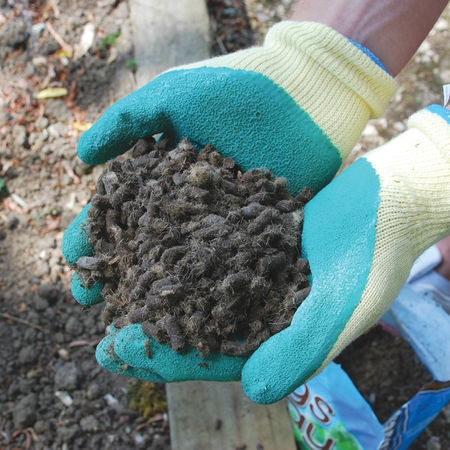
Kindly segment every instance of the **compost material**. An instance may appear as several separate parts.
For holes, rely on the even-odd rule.
[[[239,356],[251,354],[263,342],[289,325],[295,311],[310,292],[308,277],[309,263],[300,257],[300,236],[304,205],[313,195],[308,187],[294,199],[286,189],[286,179],[275,178],[269,170],[255,169],[243,173],[231,158],[223,158],[210,145],[198,152],[185,138],[174,150],[166,151],[167,141],[157,143],[151,138],[138,141],[131,152],[131,156],[122,162],[112,161],[100,176],[89,212],[89,234],[96,256],[80,258],[77,269],[86,285],[100,281],[105,284],[102,294],[107,304],[102,316],[104,323],[120,328],[141,322],[144,333],[160,342],[169,343],[176,352],[181,352],[189,346],[196,348],[203,357],[218,349],[225,354]]]

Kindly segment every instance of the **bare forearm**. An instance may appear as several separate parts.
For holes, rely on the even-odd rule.
[[[403,68],[414,54],[437,20],[447,4],[449,0],[434,0],[430,1],[418,0],[299,0],[290,19],[296,21],[310,21],[317,22],[327,25],[370,50],[380,59],[391,75],[396,76]]]

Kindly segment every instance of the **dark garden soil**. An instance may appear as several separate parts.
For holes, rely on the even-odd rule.
[[[107,0],[0,0],[0,191],[2,195],[0,213],[0,450],[13,449],[170,449],[169,428],[160,386],[153,388],[130,379],[111,374],[97,365],[94,355],[96,345],[105,334],[100,304],[85,314],[70,293],[71,270],[62,259],[61,244],[63,232],[81,209],[91,200],[102,167],[90,167],[76,157],[76,145],[81,134],[110,105],[134,89],[134,66],[127,1]],[[339,359],[382,421],[427,381],[427,375],[407,343],[376,328],[350,346]],[[370,122],[351,155],[349,162],[404,130],[406,118],[415,110],[441,100],[441,84],[450,82],[449,15],[447,10],[409,66],[398,79],[400,87],[382,118]],[[215,54],[227,53],[261,41],[270,25],[284,18],[291,1],[208,0]],[[450,448],[450,410],[445,410],[413,445],[412,449],[443,450]],[[54,96],[56,87],[67,89],[63,97],[37,99],[36,94],[48,88]]]
[[[300,257],[300,232],[303,221],[303,207],[312,197],[312,191],[307,187],[295,198],[287,191],[285,178],[275,178],[269,170],[253,169],[243,173],[231,158],[223,158],[210,145],[198,152],[185,138],[174,150],[166,151],[167,141],[156,142],[151,138],[138,141],[128,159],[111,161],[99,178],[89,213],[89,234],[96,256],[79,258],[77,266],[86,285],[98,281],[105,284],[102,294],[106,302],[102,317],[105,325],[113,324],[120,329],[132,323],[141,323],[144,332],[158,341],[170,344],[175,352],[183,352],[188,346],[195,347],[204,358],[214,351],[235,356],[248,356],[271,336],[289,326],[296,309],[309,294],[309,263]]]
[[[0,176],[6,187],[1,185],[0,236],[0,449],[120,449],[141,448],[165,450],[170,449],[168,420],[160,387],[153,388],[136,381],[114,375],[99,367],[94,356],[96,345],[106,333],[100,318],[102,307],[95,305],[87,315],[74,300],[70,291],[71,270],[66,266],[61,253],[62,234],[76,215],[91,199],[98,175],[103,170],[83,164],[75,154],[79,135],[112,103],[133,89],[133,67],[128,8],[126,1],[61,1],[0,1]],[[95,32],[90,47],[77,59],[69,54],[81,41],[82,35],[93,25]],[[34,97],[40,90],[66,88],[67,96],[39,100]]]
[[[393,412],[409,400],[427,384],[431,382],[432,378],[430,374],[419,360],[409,344],[399,336],[394,336],[385,331],[381,326],[377,326],[351,344],[336,360],[350,377],[362,395],[370,404],[375,414],[381,423],[385,422]],[[433,445],[440,444],[442,449],[450,448],[449,424],[450,414],[448,406],[421,435],[410,448],[414,450],[423,448],[434,449]]]

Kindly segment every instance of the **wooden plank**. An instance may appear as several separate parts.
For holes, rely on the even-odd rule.
[[[264,406],[253,403],[244,394],[240,383],[186,382],[167,385],[172,450],[232,450],[245,447],[246,450],[295,450],[295,444],[286,401],[282,401],[272,405]]]
[[[209,21],[205,0],[129,0],[130,10],[130,17],[132,22],[135,57],[137,64],[136,78],[137,86],[141,87],[158,75],[168,69],[180,65],[202,60],[208,58],[210,54]]]

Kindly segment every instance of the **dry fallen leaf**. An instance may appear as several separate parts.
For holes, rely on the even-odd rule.
[[[73,128],[78,131],[87,131],[93,124],[91,123],[87,123],[73,122],[72,125]]]
[[[49,31],[57,42],[59,43],[63,50],[69,53],[73,54],[73,48],[69,43],[65,42],[61,35],[57,32],[56,31],[49,22],[46,22],[46,26]]]
[[[61,49],[55,53],[55,56],[59,59],[65,58],[69,58],[69,60],[72,56],[72,53],[69,52],[65,50]]]
[[[42,99],[53,98],[62,97],[68,95],[68,90],[65,88],[58,87],[54,87],[52,88],[48,88],[41,91],[35,95],[36,100],[37,99]]]
[[[19,214],[24,214],[25,212],[24,210],[13,201],[9,200],[11,199],[4,198],[1,204],[3,209],[8,212],[15,212]]]
[[[52,216],[46,216],[45,220],[46,226],[48,231],[52,231],[56,230],[60,228],[61,217],[53,218],[50,217]]]
[[[74,55],[74,60],[77,60],[86,54],[91,47],[94,41],[95,35],[95,27],[94,23],[87,23],[84,27],[82,35],[79,43],[76,47]]]

